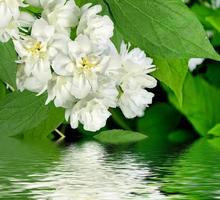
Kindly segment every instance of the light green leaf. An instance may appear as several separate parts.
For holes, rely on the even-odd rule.
[[[111,130],[107,131],[104,131],[100,133],[93,137],[97,140],[103,143],[112,144],[126,144],[138,142],[147,138],[147,136],[143,134],[135,132],[130,131],[118,130]]]
[[[17,55],[14,48],[12,41],[11,41],[7,43],[0,43],[0,79],[4,82],[9,84],[13,87],[16,88],[16,65]]]
[[[175,130],[180,121],[181,116],[177,110],[169,104],[165,103],[158,103],[153,105],[148,109],[146,110],[145,115],[144,117],[138,119],[137,124],[137,128],[139,132],[145,133],[149,135],[158,134],[167,134],[172,131]]]
[[[21,93],[17,92],[10,94],[6,97],[0,102],[0,136],[14,136],[29,130],[32,129],[33,133],[42,129],[39,127],[45,125],[45,130],[50,131],[57,123],[57,116],[60,120],[63,119],[60,115],[63,116],[63,112],[56,108],[51,105],[45,106],[46,95],[42,95],[38,97],[34,94],[29,92],[25,92]],[[46,125],[47,122],[52,122]],[[53,118],[55,123],[53,125]],[[39,136],[41,133],[39,131]]]
[[[182,92],[183,86],[188,70],[188,61],[182,60],[169,60],[159,59],[155,59],[154,61],[157,67],[157,70],[152,74],[173,91],[177,98],[180,104],[182,104]]]
[[[200,21],[205,27],[206,29],[210,29],[213,27],[207,22],[206,18],[210,16],[215,12],[217,11],[213,10],[213,9],[201,4],[195,4],[190,8],[193,13],[195,13],[195,14]]]
[[[218,124],[215,126],[210,130],[208,132],[209,135],[218,136],[219,138],[220,134],[220,124]]]
[[[204,57],[219,60],[219,56],[214,50],[208,39],[204,30],[198,19],[196,17],[180,0],[145,0],[147,1],[139,0],[134,1],[132,0],[104,0],[108,4],[114,19],[116,25],[127,41],[131,42],[134,45],[146,50],[151,56],[161,58],[177,58],[186,59],[194,57]]]
[[[22,132],[22,136],[23,135],[25,139],[30,138],[35,139],[33,138],[39,139],[39,138],[43,139],[45,138],[58,127],[59,127],[64,120],[64,111],[65,110],[56,108],[53,104],[49,104],[48,107],[47,115],[46,119],[39,124],[39,125],[32,129]]]
[[[28,12],[32,14],[39,15],[42,13],[43,9],[43,8],[30,5],[29,5],[26,7],[19,8],[22,10],[20,11],[27,12]]]
[[[220,32],[220,24],[219,26],[220,20],[220,11],[216,12],[212,15],[207,17],[206,16],[206,21],[216,30],[219,32]]]
[[[194,127],[197,132],[202,135],[206,135],[211,128],[220,122],[220,117],[219,113],[220,107],[220,90],[214,87],[200,77],[194,77],[190,74],[188,74],[185,81],[183,91],[183,102],[182,106],[177,102],[175,96],[170,93],[169,98],[172,103],[184,114]]]

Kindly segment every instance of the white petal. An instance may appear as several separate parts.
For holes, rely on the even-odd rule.
[[[91,90],[91,86],[88,80],[85,76],[84,74],[75,74],[75,76],[73,78],[71,90],[72,95],[79,99],[85,98],[89,93]]]
[[[51,40],[51,39],[53,36],[55,32],[55,30],[53,26],[48,25],[48,24],[45,20],[41,18],[41,19],[36,20],[34,24],[33,25],[32,29],[31,36],[35,38],[39,41],[47,41]]]
[[[139,117],[143,116],[145,108],[149,106],[152,102],[152,100],[154,96],[155,95],[143,89],[139,89],[141,90],[131,91],[126,91],[121,95],[118,104],[119,102],[119,106],[121,109],[126,118],[133,118],[138,116]]]
[[[23,27],[31,27],[36,19],[34,16],[26,12],[21,12],[18,20],[19,21],[19,25]]]
[[[52,63],[52,67],[57,74],[60,75],[65,76],[69,76],[73,75],[73,72],[75,67],[73,63],[72,62],[69,57],[61,53],[59,54],[55,57],[55,58]]]
[[[41,0],[26,0],[27,3],[34,6],[39,7],[41,6],[40,1]]]
[[[93,131],[93,132],[97,131],[106,125],[106,122],[108,118],[109,118],[111,114],[104,105],[99,102],[96,102],[95,100],[90,102],[89,102],[87,106],[81,113],[80,122],[84,125],[84,129],[88,131]]]
[[[198,65],[202,64],[203,63],[205,59],[203,58],[194,58],[190,59],[188,64],[190,71],[194,71]]]
[[[0,5],[0,27],[3,28],[1,27],[6,27],[10,22],[12,18],[12,14],[11,14],[10,10],[5,3],[1,2]]]

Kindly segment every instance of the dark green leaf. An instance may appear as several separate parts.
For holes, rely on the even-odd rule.
[[[214,62],[216,63],[208,63],[207,66],[207,70],[205,74],[204,75],[205,79],[210,83],[216,87],[220,89],[220,80],[219,76],[220,72],[220,63],[218,62]]]
[[[147,136],[143,134],[135,132],[130,131],[118,130],[108,130],[110,131],[105,131],[100,133],[93,137],[97,140],[103,143],[112,144],[126,144],[138,142],[147,138]]]
[[[168,136],[169,141],[170,141],[174,143],[184,143],[192,141],[193,137],[194,139],[194,135],[193,133],[186,130],[178,130],[171,132]]]
[[[157,103],[146,110],[145,115],[145,116],[139,119],[138,118],[137,125],[138,131],[144,133],[151,135],[154,134],[167,134],[172,131],[175,130],[180,121],[181,116],[175,108],[168,104],[164,103]]]
[[[127,130],[131,130],[131,128],[129,124],[129,122],[124,116],[121,112],[120,110],[116,109],[111,109],[111,111],[110,111],[112,115],[112,119],[122,128]]]

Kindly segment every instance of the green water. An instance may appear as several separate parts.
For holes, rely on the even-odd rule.
[[[204,199],[220,199],[220,139],[203,140],[197,140],[193,144],[185,145],[172,144],[165,140],[155,138],[151,138],[140,143],[127,146],[109,146],[103,145],[94,141],[80,141],[66,145],[40,141],[38,142],[29,142],[10,138],[0,139],[0,199],[32,199],[43,200],[45,199],[58,200],[138,200],[187,199],[191,200]]]

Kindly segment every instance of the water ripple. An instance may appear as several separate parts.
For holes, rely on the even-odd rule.
[[[0,199],[31,199],[44,200],[44,199],[59,200],[143,200],[147,199],[152,200],[175,199],[219,199],[220,195],[220,184],[219,180],[220,174],[220,142],[216,141],[209,141],[201,140],[188,147],[180,148],[179,146],[168,144],[162,144],[158,149],[158,141],[149,141],[130,146],[119,147],[105,146],[93,141],[86,141],[64,147],[57,146],[51,143],[43,142],[35,143],[25,142],[13,139],[5,139],[0,142]]]

